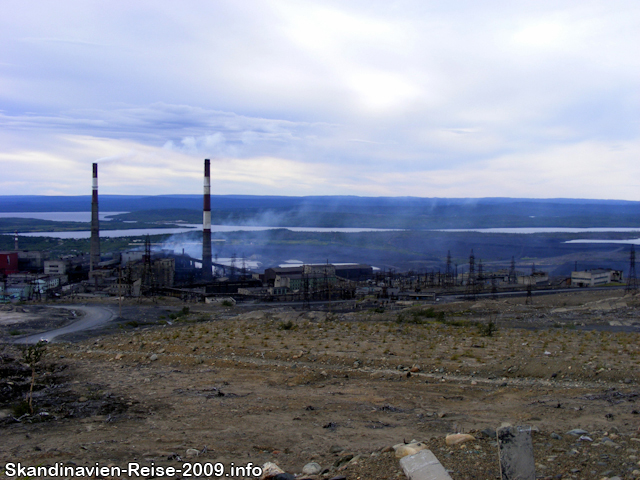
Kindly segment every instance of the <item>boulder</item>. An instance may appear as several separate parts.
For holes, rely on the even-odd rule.
[[[451,434],[446,436],[445,441],[446,445],[450,446],[455,445],[461,444],[470,441],[474,441],[475,437],[469,434]]]

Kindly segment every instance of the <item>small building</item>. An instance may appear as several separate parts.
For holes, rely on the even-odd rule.
[[[44,263],[44,271],[45,275],[65,275],[67,272],[68,263],[63,260],[45,260]]]
[[[298,266],[286,267],[278,267],[270,268],[266,269],[263,276],[263,280],[264,284],[270,286],[274,286],[277,277],[283,277],[288,275],[297,274],[303,274],[303,265],[296,265]]]
[[[618,270],[608,269],[591,269],[589,270],[572,272],[571,277],[571,287],[588,287],[601,286],[613,282],[623,282],[623,272]]]
[[[19,271],[18,264],[19,260],[17,252],[0,252],[0,274],[8,275],[16,273]]]
[[[549,285],[549,277],[548,273],[541,271],[537,271],[529,275],[517,275],[517,282],[519,285],[530,286],[528,285],[534,286]]]

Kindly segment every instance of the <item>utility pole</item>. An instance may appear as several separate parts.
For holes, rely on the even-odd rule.
[[[625,289],[625,293],[631,293],[633,294],[637,292],[638,288],[638,282],[636,274],[635,263],[635,249],[632,243],[630,253],[630,259],[629,274],[627,280],[627,284]]]

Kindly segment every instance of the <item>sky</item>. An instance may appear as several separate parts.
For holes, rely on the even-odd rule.
[[[91,164],[98,161],[100,194],[201,194],[204,158],[211,158],[212,194],[468,197],[576,198],[640,200],[640,3],[636,0],[555,1],[311,0],[137,0],[133,2],[78,0],[2,0],[0,34],[0,195],[88,195],[91,191]]]

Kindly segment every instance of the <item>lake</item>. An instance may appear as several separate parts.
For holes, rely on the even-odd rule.
[[[447,232],[467,232],[517,234],[555,233],[620,232],[640,232],[640,227],[594,227],[586,228],[552,227],[511,227],[509,228],[476,228],[454,229],[434,229],[428,231]],[[212,233],[219,233],[243,231],[263,231],[277,229],[284,229],[296,232],[333,232],[348,233],[400,231],[404,229],[362,228],[352,228],[300,227],[285,227],[232,225],[212,225]],[[105,238],[169,234],[176,234],[194,231],[202,230],[202,224],[185,224],[184,226],[173,228],[112,230],[100,230],[100,236]],[[0,212],[0,218],[16,217],[21,218],[30,218],[54,221],[66,221],[89,222],[91,218],[91,212]],[[90,231],[83,231],[63,232],[50,231],[46,232],[35,232],[19,233],[19,236],[37,237],[37,236],[63,239],[80,238],[90,238]],[[575,243],[634,243],[634,240],[621,240],[617,241],[601,240],[571,240]],[[125,212],[100,212],[100,221],[109,221],[107,217]]]
[[[91,211],[88,212],[0,212],[0,218],[28,218],[52,221],[69,222],[91,222]],[[110,221],[107,217],[128,212],[99,212],[99,219],[102,221]]]

